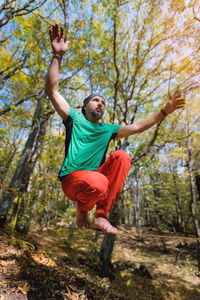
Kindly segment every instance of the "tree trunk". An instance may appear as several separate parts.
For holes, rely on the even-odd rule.
[[[200,201],[200,174],[197,174],[195,177],[196,185],[198,193],[198,201]]]
[[[34,149],[28,162],[26,165],[25,170],[24,168],[23,176],[20,187],[19,188],[20,193],[23,193],[27,191],[31,175],[32,175],[35,166],[38,159],[41,154],[42,147],[43,141],[45,136],[49,118],[50,117],[50,113],[48,114],[42,114],[41,119],[41,121],[39,131],[35,144]],[[27,227],[27,221],[30,220],[29,215],[24,221],[23,218],[24,218],[25,206],[24,206],[20,208],[16,229],[20,227],[20,232],[23,232],[23,228],[24,226],[24,233],[28,233],[26,232],[29,227],[28,225]]]
[[[8,189],[7,190],[3,195],[2,200],[0,204],[0,226],[3,226],[14,198],[21,184],[24,172],[25,167],[31,154],[32,149],[39,129],[39,120],[41,116],[42,110],[41,101],[38,101],[33,119],[31,128],[30,133],[19,161],[13,177],[10,184]]]
[[[182,209],[182,201],[180,195],[180,193],[177,181],[177,176],[174,169],[173,168],[172,173],[173,179],[175,191],[176,204],[177,218],[177,225],[176,231],[178,228],[178,231],[185,234],[185,226],[184,215]]]
[[[122,194],[120,198],[121,206],[121,223],[124,224],[125,224],[126,218],[126,214],[124,201],[124,197]]]
[[[135,194],[133,194],[134,198],[134,201],[133,201],[135,204],[134,209],[135,221],[136,231],[139,237],[139,239],[142,239],[142,224],[140,214],[140,206],[141,206],[139,193],[138,186],[138,180],[136,179],[137,182]]]
[[[193,164],[192,153],[191,136],[190,127],[188,122],[188,137],[187,142],[188,152],[188,165],[187,163],[188,168],[190,184],[191,199],[190,208],[193,220],[194,226],[196,233],[197,238],[200,239],[200,229],[199,222],[197,216],[196,209],[197,199],[195,187],[195,179],[193,173]],[[200,240],[198,240],[197,242],[197,246],[198,258],[197,256],[198,262],[198,271],[200,275]]]
[[[110,260],[113,251],[115,239],[116,239],[116,236],[111,234],[105,234],[101,247],[99,256],[100,260],[100,264],[101,274],[102,277],[112,277],[112,272],[113,268]],[[110,213],[109,218],[109,222],[115,227],[119,225],[120,212],[119,211],[119,200],[117,199],[115,203],[114,207]]]
[[[24,192],[28,190],[27,189],[31,175],[32,175],[35,165],[38,159],[41,154],[42,146],[43,142],[46,132],[49,118],[51,113],[47,114],[42,114],[41,116],[41,120],[39,130],[35,144],[33,151],[29,160],[24,170],[23,175],[22,182],[20,188],[20,192]]]
[[[5,179],[8,172],[10,165],[11,167],[12,161],[13,161],[17,151],[17,146],[15,145],[16,141],[14,141],[10,148],[11,148],[11,151],[6,153],[7,155],[5,164],[3,164],[1,160],[0,164],[1,162],[2,164],[0,167],[0,180],[2,186],[3,184]],[[3,157],[2,159],[4,159]]]
[[[99,255],[100,261],[101,275],[106,277],[107,276],[112,277],[112,265],[110,260],[114,246],[114,244],[116,237],[115,235],[107,234],[105,234],[101,247]],[[115,227],[119,226],[120,221],[120,217],[121,213],[120,208],[120,202],[124,200],[122,199],[123,195],[121,193],[118,198],[115,202],[114,206],[109,215],[109,222]],[[119,149],[121,149],[125,151],[128,145],[128,137],[126,137],[123,142],[122,144],[120,141],[120,145]]]
[[[69,0],[62,0],[62,7],[64,18],[64,27],[67,32],[68,32],[69,23],[68,10],[69,4]]]
[[[51,213],[48,209],[47,211],[44,207],[43,212],[41,223],[39,234],[43,234],[42,233],[44,229],[45,228],[47,227],[51,217]]]

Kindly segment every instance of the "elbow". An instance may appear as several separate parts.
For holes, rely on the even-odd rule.
[[[45,88],[45,92],[48,97],[50,97],[50,90],[46,82]]]
[[[50,100],[54,97],[55,91],[46,84],[45,88],[45,92],[46,94],[50,99]]]
[[[45,89],[45,92],[48,97],[49,97],[49,94],[47,89]]]

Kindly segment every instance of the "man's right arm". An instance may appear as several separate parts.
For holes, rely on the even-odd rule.
[[[61,27],[60,32],[57,24],[52,26],[52,29],[50,29],[50,34],[51,44],[53,51],[54,54],[48,71],[45,91],[52,103],[58,113],[65,122],[67,118],[69,113],[69,105],[64,98],[59,92],[58,90],[59,86],[59,70],[62,58],[68,47],[69,41],[65,42],[64,41],[63,29]]]
[[[61,62],[61,58],[54,56],[52,60],[48,71],[45,91],[52,103],[57,112],[65,122],[67,118],[69,113],[69,105],[64,98],[59,92],[58,90],[59,84],[59,67]]]

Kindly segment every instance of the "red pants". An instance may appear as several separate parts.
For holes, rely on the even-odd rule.
[[[88,211],[92,210],[95,205],[97,205],[95,215],[95,217],[103,217],[108,218],[108,213],[113,207],[115,201],[119,195],[122,189],[129,170],[131,166],[131,159],[129,155],[125,152],[121,150],[117,150],[111,154],[105,162],[100,166],[98,170],[94,171],[85,170],[75,171],[66,176],[62,182],[62,188],[66,196],[71,200],[77,202],[77,207],[79,211]]]

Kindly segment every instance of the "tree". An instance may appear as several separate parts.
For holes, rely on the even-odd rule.
[[[4,193],[0,206],[1,226],[3,225],[6,219],[9,210],[14,199],[14,198],[19,191],[22,184],[23,174],[24,176],[26,166],[30,156],[36,138],[38,133],[39,127],[39,121],[41,117],[42,111],[41,102],[41,98],[38,102],[35,112],[32,124],[30,133],[23,151],[19,161],[14,175],[11,181],[7,191]]]
[[[27,1],[22,4],[17,1],[5,0],[4,1],[1,6],[0,9],[2,15],[0,18],[0,27],[2,27],[9,23],[14,17],[27,15],[41,7],[47,0],[40,1],[32,0]]]

